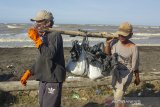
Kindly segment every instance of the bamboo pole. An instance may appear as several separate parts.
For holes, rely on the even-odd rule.
[[[118,37],[113,34],[114,33],[100,32],[92,32],[82,31],[78,31],[64,30],[52,28],[48,28],[50,29],[45,29],[42,31],[47,31],[51,32],[55,31],[61,33],[62,34],[74,36],[85,36],[89,37],[102,38],[116,38]]]

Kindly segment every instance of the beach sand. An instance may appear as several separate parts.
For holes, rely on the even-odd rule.
[[[30,48],[26,47],[28,48],[0,48],[0,81],[6,81],[15,80],[19,80],[22,75],[25,71],[26,70],[31,68],[35,61],[37,56],[38,50],[39,49],[34,48]],[[160,46],[139,46],[140,62],[140,72],[146,72],[144,73],[155,72],[160,71],[160,53],[159,55],[160,50]],[[65,58],[66,61],[69,57],[70,53],[69,54],[70,48],[64,48]],[[32,76],[30,79],[34,79]]]
[[[19,81],[25,70],[30,69],[30,68],[34,63],[37,56],[38,50],[35,48],[0,48],[0,81]],[[98,87],[74,88],[67,88],[63,89],[62,96],[62,106],[65,107],[76,107],[74,106],[81,107],[103,107],[106,100],[108,101],[108,97],[110,102],[110,97],[105,96],[108,95],[112,95],[112,90],[106,86],[100,86],[102,87],[96,86]],[[11,106],[12,107],[20,107],[25,105],[25,107],[31,107],[31,105],[35,107],[38,107],[38,102],[37,91],[30,91],[20,92],[22,91],[14,92],[1,92],[0,90],[0,104],[4,105],[6,104]],[[140,58],[140,72],[143,73],[147,73],[145,74],[149,76],[150,72],[159,72],[160,70],[160,46],[139,46]],[[134,86],[134,84],[131,84],[129,88],[130,89],[129,93],[125,96],[130,96],[137,99],[136,96],[140,94],[142,100],[143,98],[147,99],[143,102],[147,103],[148,98],[152,98],[148,100],[151,102],[153,101],[151,99],[155,98],[154,102],[160,98],[155,96],[160,96],[160,84],[157,79],[156,81],[151,81],[150,83],[146,82],[144,84],[141,80],[141,85],[139,88]],[[69,57],[70,53],[69,54],[70,48],[64,48],[65,58],[66,61]],[[152,82],[156,83],[154,84],[154,88],[150,87],[153,85]],[[34,79],[34,77],[30,77],[29,79]],[[156,103],[152,103],[152,105],[154,104]],[[76,95],[76,98],[72,98],[75,97]],[[99,94],[96,93],[98,92]]]

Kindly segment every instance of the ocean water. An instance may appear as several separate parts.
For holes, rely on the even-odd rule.
[[[17,47],[34,47],[34,45],[33,41],[29,39],[26,32],[27,32],[27,29],[32,25],[23,23],[22,24],[10,23],[1,23],[0,26],[0,47],[6,47],[10,48]],[[134,31],[133,29],[134,34],[131,40],[138,45],[151,46],[160,46],[160,26],[133,26]],[[53,26],[65,30],[76,30],[80,29],[85,30],[92,32],[116,32],[118,28],[118,26],[112,25],[78,25],[63,24],[55,25]],[[64,43],[64,47],[71,47],[72,45],[72,41],[77,40],[80,42],[82,41],[83,37],[71,37],[68,35],[62,35]],[[89,41],[89,42],[91,46],[99,42],[105,42],[105,39],[103,38],[91,38],[90,36]]]

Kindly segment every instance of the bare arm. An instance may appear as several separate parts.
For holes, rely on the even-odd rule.
[[[107,39],[106,37],[106,44],[104,52],[109,55],[111,55],[111,49],[110,44],[113,39]]]

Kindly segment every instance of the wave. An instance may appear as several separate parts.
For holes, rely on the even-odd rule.
[[[135,40],[147,39],[150,39],[150,37],[133,37],[130,39]]]
[[[135,36],[160,36],[160,33],[134,33]]]
[[[1,33],[0,36],[1,37],[9,36],[14,35],[16,34],[14,33],[4,33],[6,34]]]
[[[1,40],[0,38],[0,42],[31,42],[33,40],[22,38],[14,38],[16,39],[12,38],[8,39],[2,38]]]
[[[2,38],[1,37],[0,42],[31,42],[32,40],[24,38],[10,38],[8,39]],[[79,40],[80,43],[83,39],[63,39],[64,42],[71,42],[75,40]],[[100,39],[96,38],[98,39],[90,39],[88,40],[92,42],[97,41],[102,41],[102,42],[106,40],[104,39]],[[145,38],[140,38],[134,37],[136,38],[132,38],[132,40],[139,40],[148,39],[150,38],[144,37]]]
[[[0,42],[31,42],[33,40],[27,39],[23,39],[19,38],[13,39],[9,38],[11,39],[6,39],[2,38],[1,40],[0,38]],[[76,39],[63,39],[64,42],[71,42],[75,40],[78,40]],[[106,40],[93,39],[89,39],[89,41],[104,41]],[[78,38],[79,42],[82,42],[82,38],[81,40],[79,39]]]
[[[7,34],[0,34],[0,47],[34,47],[34,43],[27,35],[27,33],[13,34],[9,34],[5,33]],[[133,42],[141,46],[141,45],[148,46],[159,46],[160,44],[160,33],[136,33],[131,40],[133,40]],[[80,44],[81,43],[83,39],[84,38],[79,36],[73,37],[68,36],[70,35],[62,35],[64,44],[64,47],[71,47],[72,45],[72,41],[77,40],[78,40]],[[88,39],[90,44],[93,45],[99,42],[105,42],[106,39],[104,38],[95,38],[89,37]]]
[[[22,42],[25,41],[23,42],[32,41],[28,38],[27,33],[22,33],[20,34],[15,34],[17,35],[9,34],[0,34],[0,42]],[[134,34],[133,38],[131,39],[135,40],[148,39],[150,39],[150,36],[156,36],[160,35],[160,34],[146,34],[140,33],[138,34]],[[80,36],[75,37],[71,37],[68,35],[62,35],[63,39],[64,42],[68,42],[76,40],[82,41],[83,39],[83,37],[78,37]],[[89,37],[89,39],[88,37],[89,41],[105,41],[105,38],[93,38]]]
[[[19,28],[23,28],[21,26],[11,25],[5,25],[9,28],[12,29]]]
[[[155,29],[159,29],[160,27],[160,26],[136,26],[135,24],[135,27],[140,28],[149,29],[150,28]]]
[[[53,25],[53,27],[59,27],[59,25]]]
[[[98,29],[93,29],[89,28],[87,29],[82,29],[80,30],[89,31],[96,31]]]
[[[135,44],[138,46],[160,46],[160,44]]]

